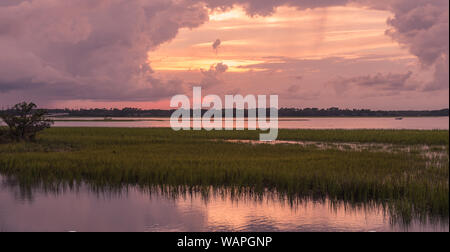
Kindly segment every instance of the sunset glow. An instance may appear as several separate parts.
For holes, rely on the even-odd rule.
[[[218,61],[227,64],[230,72],[241,72],[251,70],[265,70],[262,68],[250,68],[243,71],[242,67],[268,62],[266,57],[287,57],[299,59],[320,59],[332,57],[353,58],[353,59],[372,55],[377,53],[389,59],[411,59],[415,57],[384,34],[387,28],[386,20],[391,14],[385,11],[376,11],[350,7],[336,7],[302,11],[292,8],[280,7],[275,15],[268,17],[249,17],[242,8],[236,8],[226,12],[215,11],[210,14],[208,23],[194,30],[188,29],[181,30],[177,38],[164,44],[155,51],[149,53],[149,60],[154,71],[167,71],[194,70],[207,69]],[[221,39],[220,48],[216,51],[212,49],[212,42],[217,38]]]

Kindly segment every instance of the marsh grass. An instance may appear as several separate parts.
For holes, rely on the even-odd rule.
[[[319,149],[312,146],[280,145],[254,145],[214,141],[210,139],[257,139],[257,132],[198,131],[174,132],[170,129],[69,128],[54,128],[44,132],[36,143],[17,143],[0,145],[0,173],[7,177],[14,178],[26,192],[32,192],[32,188],[38,186],[56,191],[60,188],[75,188],[84,182],[93,188],[111,190],[128,186],[137,186],[141,188],[166,187],[173,194],[181,192],[196,192],[208,196],[208,191],[232,190],[233,194],[262,195],[272,192],[293,202],[300,199],[329,200],[355,206],[363,204],[375,204],[383,206],[392,218],[407,223],[413,220],[448,219],[449,201],[448,131],[413,131],[399,131],[367,130],[361,131],[315,130],[281,130],[280,135],[282,140],[305,140],[309,141],[379,143],[421,145],[446,145],[447,156],[444,162],[429,159],[418,152],[376,152],[368,150],[357,151],[332,149]]]
[[[338,130],[312,130],[307,129],[297,130],[293,130],[281,129],[278,136],[278,140],[295,141],[306,141],[329,142],[338,143],[343,142],[347,143],[351,142],[360,143],[385,143],[403,145],[449,145],[449,130],[431,130],[427,131],[421,130]],[[213,131],[209,132],[205,131],[192,131],[188,133],[182,132],[177,134],[188,135],[198,138],[235,139],[240,140],[259,140],[260,131]]]

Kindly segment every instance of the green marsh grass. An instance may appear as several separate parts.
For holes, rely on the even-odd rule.
[[[96,187],[117,187],[128,186],[151,187],[166,186],[174,188],[184,187],[208,191],[204,188],[232,188],[244,192],[249,190],[256,193],[272,192],[292,198],[328,199],[353,204],[380,204],[386,207],[393,217],[407,222],[413,219],[426,218],[448,219],[449,205],[448,131],[333,130],[280,130],[280,140],[339,142],[381,143],[401,145],[429,145],[437,149],[445,146],[447,155],[443,160],[429,160],[418,152],[385,152],[365,150],[361,151],[329,149],[322,150],[311,146],[283,145],[258,145],[211,141],[219,139],[258,139],[258,132],[246,131],[191,131],[175,132],[170,129],[70,128],[54,128],[43,132],[36,143],[12,143],[0,145],[0,173],[8,177],[13,177],[23,185],[44,185],[56,188],[62,185],[73,185],[87,183]]]

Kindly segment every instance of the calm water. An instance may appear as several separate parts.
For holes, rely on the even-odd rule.
[[[120,192],[94,192],[83,186],[76,190],[64,190],[58,193],[39,190],[24,191],[17,185],[0,177],[1,181],[0,200],[0,231],[189,231],[349,231],[449,231],[449,223],[429,225],[413,223],[408,227],[390,224],[389,217],[384,215],[382,210],[377,208],[365,209],[354,209],[342,206],[332,207],[329,202],[321,203],[307,202],[290,205],[284,201],[270,197],[266,197],[260,201],[246,197],[234,199],[228,196],[213,196],[206,199],[200,195],[171,197],[164,196],[160,191],[147,192],[134,188],[129,188]]]
[[[396,118],[279,118],[279,128],[284,129],[407,129],[430,130],[436,129],[449,130],[449,117],[413,117],[400,120],[396,120]],[[165,128],[170,127],[170,118],[112,118],[112,121],[104,121],[104,118],[57,118],[55,123],[54,127],[114,127],[137,128]],[[4,122],[0,121],[0,126],[4,126]],[[246,128],[248,122],[244,119]]]
[[[279,128],[286,129],[418,129],[423,130],[442,129],[449,130],[449,117],[415,117],[413,118],[405,118],[402,120],[397,120],[394,118],[280,118],[279,123]],[[142,128],[149,127],[170,127],[170,123],[169,118],[114,118],[114,120],[133,120],[131,121],[88,121],[91,120],[103,120],[103,118],[64,118],[64,120],[78,120],[76,121],[56,122],[54,126],[61,127],[138,127]]]

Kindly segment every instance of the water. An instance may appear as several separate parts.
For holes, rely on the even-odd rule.
[[[279,128],[284,129],[410,129],[429,130],[436,129],[449,130],[449,117],[413,117],[400,120],[393,118],[279,118]],[[59,118],[59,120],[72,120],[70,121],[57,121],[55,124],[56,127],[133,127],[137,128],[154,127],[170,127],[170,118],[113,118],[113,121],[104,121],[103,118]]]
[[[84,185],[77,189],[68,189],[57,192],[46,192],[35,188],[30,192],[5,179],[0,176],[1,183],[0,198],[0,231],[162,231],[185,231],[189,232],[208,231],[359,231],[367,232],[396,231],[449,231],[448,221],[440,224],[424,224],[414,222],[407,226],[390,224],[390,219],[380,207],[354,208],[341,205],[333,207],[329,201],[321,202],[306,201],[292,205],[275,197],[266,196],[259,200],[249,197],[233,198],[228,195],[205,198],[200,195],[170,197],[158,190],[146,191],[132,187],[118,191],[94,192]]]

